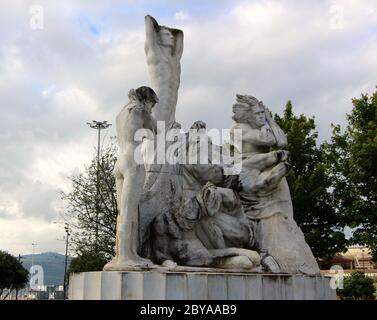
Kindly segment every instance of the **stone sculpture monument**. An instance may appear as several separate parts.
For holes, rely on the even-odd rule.
[[[263,103],[254,97],[245,95],[237,95],[237,102],[233,107],[235,125],[231,129],[242,129],[242,145],[238,147],[242,150],[242,170],[240,174],[242,189],[239,193],[247,215],[253,227],[255,234],[256,247],[264,259],[266,268],[271,271],[292,273],[301,272],[307,274],[319,274],[319,268],[311,251],[305,241],[304,235],[293,219],[293,209],[288,185],[285,176],[291,170],[288,161],[288,152],[281,150],[271,152],[271,147],[283,148],[287,143],[287,139],[284,133],[273,120]]]
[[[302,232],[294,220],[292,203],[289,188],[285,177],[291,169],[288,152],[283,149],[289,143],[285,134],[272,118],[264,103],[253,96],[237,94],[233,109],[233,124],[231,128],[232,152],[214,144],[208,136],[205,122],[199,120],[193,124],[188,132],[182,132],[181,125],[176,122],[175,115],[181,71],[180,61],[183,51],[183,31],[161,25],[149,14],[145,18],[146,37],[145,50],[152,88],[142,87],[129,91],[129,102],[116,117],[117,137],[119,144],[119,154],[115,169],[118,209],[116,248],[116,257],[104,267],[100,280],[90,280],[93,275],[82,275],[85,287],[99,283],[100,291],[96,293],[101,299],[107,297],[131,299],[136,298],[195,298],[200,299],[241,297],[251,300],[257,288],[256,275],[266,277],[260,284],[260,299],[270,298],[278,291],[277,298],[320,298],[331,299],[335,296],[328,286],[328,281],[319,275],[319,268]],[[75,286],[80,286],[78,275],[72,282],[70,297],[75,298],[94,298],[92,293],[82,294]],[[115,295],[102,288],[110,283],[118,288]],[[240,171],[227,170],[240,159]],[[203,271],[206,275],[206,282],[197,282]],[[201,285],[205,293],[201,297],[196,292]],[[239,282],[233,291],[231,284],[237,278]],[[188,159],[202,159],[197,163],[191,163]],[[244,288],[243,294],[238,293],[239,286]],[[161,151],[165,158],[161,162]],[[226,290],[227,296],[221,295]]]
[[[175,121],[175,113],[178,96],[178,91],[180,83],[180,76],[181,70],[180,61],[183,51],[183,32],[180,30],[159,25],[153,17],[147,15],[145,18],[146,38],[145,45],[145,50],[151,82],[159,98],[159,102],[153,111],[153,115],[156,120],[166,121],[166,127],[170,128]]]
[[[148,87],[141,87],[135,90],[131,89],[128,96],[130,101],[120,112],[116,118],[116,126],[119,149],[118,157],[115,166],[114,172],[116,179],[116,184],[117,200],[119,211],[117,220],[116,249],[116,257],[109,263],[105,267],[105,269],[121,269],[134,266],[141,266],[151,264],[150,260],[139,256],[137,251],[139,246],[138,235],[139,229],[138,206],[145,179],[145,167],[135,162],[134,160],[143,156],[134,154],[139,151],[138,145],[143,142],[135,141],[135,133],[140,129],[148,129],[152,132],[156,133],[156,124],[151,114],[153,106],[159,101],[154,91]],[[145,139],[153,139],[153,137],[145,136]]]
[[[104,270],[126,270],[130,268],[174,267],[181,266],[209,267],[257,270],[261,271],[260,261],[264,271],[315,274],[320,272],[301,231],[294,221],[288,185],[284,177],[289,172],[288,151],[270,151],[273,146],[283,148],[288,143],[285,134],[271,118],[263,103],[254,97],[246,95],[237,95],[237,101],[233,107],[235,123],[231,131],[242,129],[242,144],[234,147],[242,152],[242,170],[238,176],[232,176],[233,183],[229,184],[221,164],[202,163],[191,165],[186,163],[153,165],[134,165],[136,143],[133,138],[137,129],[151,129],[156,135],[156,120],[163,121],[166,128],[180,127],[174,120],[180,80],[180,60],[183,49],[183,31],[159,25],[153,17],[145,16],[146,34],[145,49],[152,85],[156,90],[158,98],[152,89],[145,87],[130,91],[130,102],[119,114],[116,121],[120,152],[116,168],[118,203],[120,209],[117,226],[117,256],[106,266]],[[196,121],[190,129],[205,132],[206,126],[203,121]],[[190,153],[190,144],[198,142],[189,139],[186,144],[181,144],[182,153]],[[143,231],[139,227],[138,221],[142,221]]]

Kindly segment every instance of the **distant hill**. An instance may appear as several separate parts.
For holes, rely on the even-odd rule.
[[[64,276],[65,256],[61,254],[53,252],[44,252],[46,253],[34,254],[34,265],[41,265],[43,269],[44,273],[44,285],[62,285],[63,283]],[[32,256],[33,255],[30,254],[21,256],[21,261],[24,267],[29,271],[32,264]],[[67,270],[68,270],[70,262],[73,259],[70,257],[68,257]]]

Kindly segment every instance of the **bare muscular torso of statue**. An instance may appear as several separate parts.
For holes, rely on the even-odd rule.
[[[145,20],[146,28],[146,34],[145,51],[147,58],[147,62],[152,84],[157,94],[159,101],[154,108],[153,113],[153,117],[158,121],[166,121],[166,128],[170,128],[175,121],[175,113],[178,96],[178,91],[180,83],[180,76],[181,70],[180,61],[183,50],[183,34],[181,30],[159,26],[156,20],[150,16],[146,16]]]

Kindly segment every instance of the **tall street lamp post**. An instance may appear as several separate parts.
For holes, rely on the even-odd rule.
[[[66,234],[66,239],[65,258],[65,266],[64,275],[63,292],[63,299],[66,300],[66,296],[67,280],[67,268],[68,254],[69,238],[70,234],[69,225],[68,223],[65,223],[65,227],[64,227]]]
[[[96,184],[97,186],[96,204],[96,217],[95,238],[95,248],[97,252],[98,235],[98,231],[99,207],[99,193],[100,187],[99,180],[100,160],[100,141],[101,129],[107,129],[107,128],[112,125],[106,122],[108,121],[98,121],[92,120],[92,122],[87,122],[88,125],[93,129],[94,129],[98,130],[97,155],[97,179]]]

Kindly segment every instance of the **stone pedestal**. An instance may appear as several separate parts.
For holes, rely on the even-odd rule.
[[[69,287],[69,299],[82,300],[162,300],[273,300],[336,300],[336,292],[329,286],[330,278],[321,276],[288,275],[282,274],[222,273],[190,272],[133,271],[104,271],[102,272],[89,272],[70,275]]]

